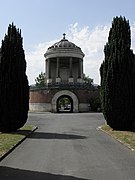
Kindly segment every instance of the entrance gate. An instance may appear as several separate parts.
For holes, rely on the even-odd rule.
[[[62,113],[62,112],[71,113],[73,112],[73,101],[71,97],[66,95],[64,95],[60,96],[57,100],[57,112]]]
[[[57,92],[52,99],[52,104],[51,102],[52,106],[52,112],[59,112],[58,105],[60,104],[58,104],[60,99],[64,97],[66,97],[70,100],[71,104],[71,108],[70,112],[78,112],[78,99],[76,95],[72,92],[68,90],[63,90],[58,92]]]

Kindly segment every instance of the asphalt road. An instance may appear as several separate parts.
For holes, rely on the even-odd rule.
[[[98,113],[97,114],[93,113],[64,114],[38,113],[30,113],[28,123],[38,126],[38,129],[28,138],[21,144],[10,154],[6,158],[0,162],[0,180],[135,180],[135,153],[131,151],[126,147],[99,130],[96,128],[101,125],[104,121],[102,114]]]

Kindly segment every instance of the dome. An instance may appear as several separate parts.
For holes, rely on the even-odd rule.
[[[59,42],[57,42],[48,48],[48,49],[44,56],[45,56],[46,59],[50,58],[61,57],[72,57],[81,58],[81,60],[84,56],[84,54],[81,49],[81,48],[77,46],[73,43],[67,40],[65,37],[66,34],[64,32],[63,36],[63,40],[62,38]]]

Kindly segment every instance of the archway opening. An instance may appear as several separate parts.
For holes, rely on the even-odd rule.
[[[73,111],[73,101],[71,97],[66,95],[64,95],[60,96],[57,100],[57,112],[62,113],[72,113]]]

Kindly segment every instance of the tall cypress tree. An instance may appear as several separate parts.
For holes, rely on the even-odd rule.
[[[105,46],[104,50],[105,58],[100,68],[101,80],[101,100],[103,112],[105,118],[109,126],[110,125],[113,129],[120,130],[129,130],[132,126],[135,116],[135,75],[134,71],[135,67],[135,57],[131,49],[130,50],[131,42],[131,35],[129,23],[125,18],[120,16],[121,17],[116,17],[113,19],[112,26],[109,33],[108,41]]]
[[[29,106],[29,89],[28,82],[26,74],[26,67],[25,54],[23,48],[23,44],[21,35],[21,31],[15,27],[13,23],[9,25],[7,34],[6,34],[4,39],[2,42],[1,50],[0,69],[0,131],[8,131],[6,132],[15,131],[26,123],[27,119],[28,112]]]

